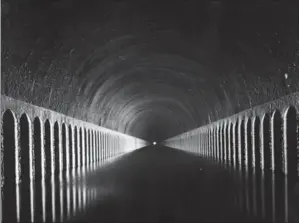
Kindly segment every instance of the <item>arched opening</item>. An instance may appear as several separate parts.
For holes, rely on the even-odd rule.
[[[107,142],[108,142],[107,150],[108,158],[112,157],[111,156],[111,135],[109,132],[107,135],[107,140],[108,138]],[[136,146],[136,142],[135,140],[135,144]]]
[[[115,135],[112,135],[111,133],[111,142],[112,140],[111,144],[112,142],[111,156],[112,158],[114,156],[115,142]]]
[[[67,177],[66,176],[67,164],[67,159],[68,157],[66,156],[70,154],[67,154],[67,127],[65,123],[63,123],[62,126],[62,164],[63,178]]]
[[[38,180],[36,181],[41,180],[42,172],[42,135],[41,128],[42,128],[40,119],[37,116],[34,120],[34,131],[33,138],[34,142],[35,160],[35,179]]]
[[[100,134],[100,146],[99,150],[100,156],[100,162],[103,158],[103,136],[102,132],[98,133]]]
[[[34,184],[35,190],[35,209],[34,214],[35,212],[35,218],[34,216],[35,221],[42,221],[42,198],[41,200],[42,194],[41,180],[42,178],[42,148],[42,125],[40,119],[36,117],[33,124],[34,130],[33,137],[35,156],[35,186]]]
[[[68,148],[67,139],[67,127],[65,123],[63,123],[62,126],[62,173],[63,185],[65,181],[67,176],[67,159],[69,158],[69,154],[67,152]],[[67,198],[65,188],[60,186],[60,200],[61,210],[60,221],[64,221],[65,217],[66,219],[67,209]]]
[[[31,133],[29,120],[26,114],[23,114],[20,119],[20,143],[21,175],[21,186],[20,184],[21,193],[20,198],[21,196],[21,201],[20,205],[21,209],[20,215],[20,219],[27,221],[30,221],[31,216],[30,215],[30,192],[30,174],[32,170],[30,170],[30,154],[31,150],[30,139],[30,133]]]
[[[95,158],[94,162],[96,163],[98,159],[98,131],[95,131]]]
[[[262,163],[265,165],[263,165],[264,175],[264,181],[263,183],[264,187],[263,189],[265,198],[263,199],[265,207],[264,211],[265,211],[264,215],[266,220],[271,221],[272,215],[272,206],[273,202],[272,195],[272,181],[271,160],[271,153],[270,144],[271,140],[270,129],[270,118],[268,114],[265,114],[263,119],[262,122],[262,127],[263,131],[262,136],[263,142],[262,147],[263,159]]]
[[[115,156],[117,153],[117,145],[118,141],[118,137],[116,134],[114,141],[114,151],[113,155]]]
[[[255,168],[255,174],[254,183],[255,181],[254,187],[256,188],[256,192],[254,196],[256,201],[256,208],[254,208],[256,213],[257,217],[262,217],[262,212],[261,214],[262,206],[262,190],[261,186],[262,174],[261,162],[262,160],[260,136],[261,137],[260,127],[261,129],[260,118],[258,117],[257,116],[254,120],[254,128],[253,126],[254,135],[253,133],[254,140]]]
[[[286,125],[284,128],[286,132],[286,146],[285,150],[287,154],[287,157],[285,157],[285,161],[286,167],[285,173],[287,173],[288,177],[288,181],[290,188],[294,187],[296,180],[299,175],[298,173],[299,173],[297,164],[299,164],[298,159],[298,153],[299,155],[298,147],[297,132],[298,128],[297,124],[298,122],[297,118],[296,109],[292,106],[288,108],[288,109],[286,117]]]
[[[69,144],[69,148],[68,146],[69,152],[69,171],[71,174],[71,171],[75,169],[75,160],[74,160],[76,156],[75,155],[75,141],[74,132],[76,128],[77,127],[73,128],[72,125],[70,125],[68,126]],[[72,216],[72,209],[73,201],[72,190],[72,186],[68,185],[66,187],[67,191],[68,203],[68,212],[69,216]]]
[[[69,142],[68,151],[69,156],[68,158],[69,162],[69,166],[68,167],[70,171],[74,166],[73,159],[74,152],[73,154],[73,130],[71,125],[69,125],[68,130],[68,137],[69,139],[68,144]]]
[[[89,156],[89,163],[91,166],[93,159],[93,145],[94,147],[93,142],[94,144],[93,139],[93,132],[90,128],[89,133],[89,146],[88,150]]]
[[[84,164],[84,141],[83,130],[81,126],[79,129],[79,141],[78,146],[79,144],[78,151],[78,164],[81,168]]]
[[[45,165],[46,175],[49,177],[51,174],[51,126],[49,120],[46,120],[45,125],[45,161],[46,159]]]
[[[220,130],[219,128],[220,134],[220,144],[221,142],[220,151],[220,160],[222,167],[225,163],[225,143],[224,139],[225,141],[224,136],[225,138],[224,133],[224,124],[222,121],[220,124]]]
[[[211,147],[212,145],[211,152],[211,160],[214,161],[215,159],[216,154],[215,151],[215,130],[213,125],[211,128]]]
[[[94,163],[98,163],[97,162],[99,155],[99,149],[100,145],[98,131],[95,130],[94,133]]]
[[[207,143],[204,141],[204,134],[202,133],[200,133],[200,140],[201,138],[200,142],[200,146],[201,152],[203,156],[207,156],[207,152],[208,152],[205,144]]]
[[[283,143],[282,145],[283,140],[282,117],[280,111],[274,111],[272,118],[272,129],[271,127],[272,135],[271,139],[272,163],[272,169],[273,173],[272,178],[272,189],[274,193],[273,196],[274,205],[272,209],[275,219],[279,222],[284,222],[284,191],[284,184],[283,161]]]
[[[239,135],[240,131],[239,126],[239,120],[237,120],[235,127],[235,149],[234,147],[235,151],[235,158],[234,156],[235,162],[235,170],[238,171],[239,171],[239,146],[240,148],[239,141]]]
[[[234,174],[234,179],[238,185],[240,179],[239,178],[239,152],[240,154],[239,150],[240,144],[239,146],[239,141],[240,127],[239,129],[240,124],[240,120],[236,120],[236,122],[233,129],[233,133],[234,137],[233,136],[234,141],[233,154],[234,171],[233,176]],[[239,191],[236,191],[235,194],[235,201],[236,205],[240,206],[240,195]]]
[[[245,172],[245,162],[246,156],[245,149],[246,151],[245,142],[245,120],[242,119],[240,124],[240,128],[239,149],[239,167],[241,172],[241,176],[244,176]]]
[[[217,147],[216,154],[217,160],[217,164],[221,164],[221,148],[220,133],[221,133],[220,131],[220,127],[218,124],[216,127],[216,137]]]
[[[86,149],[87,157],[88,155],[87,162],[88,167],[91,163],[92,153],[92,140],[91,136],[92,138],[91,129],[90,131],[88,128],[87,133],[88,147]]]
[[[78,130],[77,126],[75,126],[74,131],[74,148],[73,161],[74,165],[73,163],[75,170],[78,166],[78,149],[79,151],[78,145],[79,147],[78,142]]]
[[[213,128],[213,160],[216,164],[217,162],[217,129],[215,125]]]
[[[3,149],[2,153],[3,159],[3,173],[2,177],[3,189],[2,195],[3,215],[3,222],[17,222],[16,203],[16,164],[15,160],[16,150],[16,120],[14,115],[11,110],[6,110],[3,115],[3,122],[2,126],[3,142],[2,140]]]
[[[208,147],[208,149],[206,149],[203,143],[203,135],[202,133],[198,133],[199,135],[198,134],[199,139],[198,137],[199,141],[199,153],[206,157],[208,157],[209,150],[213,149]],[[208,142],[206,143],[210,144],[211,137],[210,136],[210,130],[208,130],[207,137]]]
[[[253,169],[253,155],[252,134],[252,122],[251,118],[248,118],[246,125],[247,139],[247,162],[246,162],[248,166],[248,173],[249,179],[252,175]]]
[[[229,151],[230,157],[230,169],[231,171],[234,164],[234,149],[233,151],[234,145],[234,127],[235,129],[234,125],[235,127],[234,123],[230,123],[229,134],[230,135],[229,139],[230,147],[229,146],[230,153]]]
[[[46,215],[45,217],[47,222],[52,222],[52,198],[51,193],[52,193],[50,184],[51,186],[52,162],[52,157],[51,157],[53,152],[51,143],[52,139],[51,125],[49,120],[46,120],[45,123],[45,142],[44,140],[45,146],[44,150],[45,152],[45,180],[46,180],[45,184],[46,190],[45,197],[46,209],[45,213]]]
[[[283,172],[283,168],[282,170],[283,164],[283,159],[282,154],[283,156],[282,149],[283,132],[282,129],[282,119],[281,114],[279,111],[275,111],[272,116],[272,126],[271,130],[272,132],[271,139],[271,143],[272,149],[271,147],[272,162],[271,169],[274,170],[276,174],[281,173]]]
[[[100,135],[101,149],[100,147],[101,157],[101,162],[104,158],[104,135],[102,131],[100,134]]]
[[[103,160],[107,159],[106,158],[106,153],[107,143],[106,134],[104,131],[103,136]]]
[[[111,136],[111,149],[110,147],[111,153],[110,153],[112,157],[114,155],[115,143],[115,137],[112,133]]]
[[[98,150],[99,156],[99,163],[101,161],[101,157],[102,157],[101,153],[102,147],[101,132],[99,130],[99,146]]]
[[[248,213],[250,216],[252,213],[253,197],[253,193],[252,188],[253,190],[252,184],[253,184],[252,180],[253,176],[253,157],[252,134],[252,121],[249,117],[246,123],[246,139],[247,143],[246,148],[246,164],[247,168],[246,179],[246,205]]]
[[[117,140],[117,136],[114,136],[114,143],[113,152],[113,156],[117,155],[116,154],[116,148]]]
[[[116,142],[115,155],[118,155],[118,152],[120,140],[120,136],[117,136],[116,138]],[[156,143],[157,143],[157,142],[156,141]]]
[[[54,161],[55,165],[55,176],[54,174],[55,180],[55,185],[53,185],[55,188],[55,194],[52,193],[52,196],[55,196],[55,219],[58,220],[60,216],[61,212],[61,208],[60,197],[61,196],[59,188],[60,183],[59,180],[59,176],[61,172],[62,165],[60,165],[62,160],[61,161],[62,156],[62,152],[60,146],[60,142],[61,138],[60,133],[60,127],[57,121],[54,124],[54,151],[55,157]]]
[[[110,133],[108,135],[108,145],[107,149],[108,157],[109,159],[111,157],[111,153],[112,141],[112,137]],[[135,140],[135,144],[136,146],[136,142]]]
[[[55,162],[55,177],[58,177],[60,172],[60,161],[61,157],[59,141],[60,141],[59,130],[59,125],[57,121],[54,124],[54,146]]]
[[[110,157],[114,156],[113,155],[114,149],[114,139],[115,137],[112,133],[111,135],[111,144],[110,153]]]
[[[91,154],[90,159],[90,164],[93,164],[94,158],[94,132],[91,128],[90,132],[91,144],[91,145],[89,149]]]
[[[89,134],[89,147],[87,148],[88,150],[89,157],[88,162],[91,166],[92,163],[93,157],[93,147],[94,143],[93,138],[93,130],[91,129],[88,130]]]
[[[111,140],[110,142],[111,138],[109,133],[107,133],[107,145],[106,150],[107,158],[110,158],[110,152]]]
[[[224,124],[224,140],[225,156],[225,167],[228,168],[229,162],[229,125],[226,121]]]
[[[102,134],[100,130],[99,132],[99,163],[101,161],[102,157]]]
[[[89,139],[88,130],[85,128],[84,132],[85,131],[84,137],[85,143],[84,154],[85,158],[84,156],[84,160],[86,167],[88,164],[89,156],[88,152],[89,144]]]
[[[96,130],[93,130],[94,143],[93,156],[93,163],[97,162],[96,161],[96,156],[97,142],[97,137],[96,133],[97,135]]]
[[[285,210],[285,222],[292,222],[293,220],[291,214],[291,210],[298,210],[297,201],[294,197],[293,193],[298,179],[299,174],[298,167],[299,162],[298,161],[299,157],[298,144],[298,122],[296,109],[292,106],[290,106],[287,111],[286,116],[284,130],[285,132],[286,142],[284,146],[284,173],[286,174],[285,179],[285,189],[286,193],[285,196],[285,204],[289,204],[290,206],[286,205]]]
[[[187,138],[187,142],[189,151],[191,152],[192,150],[192,146],[191,141],[192,143],[192,138],[191,133],[188,133]],[[137,143],[135,139],[131,139],[134,141],[134,149],[136,147],[136,143]]]
[[[109,133],[106,133],[106,145],[105,149],[106,153],[106,158],[109,158],[109,154],[110,142],[110,137]]]
[[[82,126],[79,131],[80,145],[78,149],[78,157],[80,161],[80,164],[78,165],[83,166],[85,163],[86,165],[86,150],[85,150],[87,146],[86,128],[85,130]]]
[[[246,163],[245,165],[246,156],[245,149],[246,151],[245,142],[245,121],[243,118],[240,123],[239,136],[239,160],[238,158],[239,164],[239,170],[241,186],[240,197],[240,204],[241,210],[245,212],[246,214],[246,189],[245,191],[246,183],[245,179],[246,169]]]

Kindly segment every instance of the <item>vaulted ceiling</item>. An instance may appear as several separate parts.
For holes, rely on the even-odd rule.
[[[268,0],[250,1],[231,0],[217,1],[182,0],[162,1],[91,0],[87,1],[67,0],[46,1],[34,0],[2,0],[2,94],[22,100],[119,131],[149,140],[161,140],[218,119],[298,90],[299,77],[298,68],[298,6],[296,1],[272,1]]]

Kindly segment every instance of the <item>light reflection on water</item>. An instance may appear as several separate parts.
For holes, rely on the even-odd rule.
[[[48,196],[52,198],[52,204],[51,202],[52,206],[51,204],[52,210],[52,219],[54,223],[56,220],[56,211],[55,207],[56,201],[56,195],[55,180],[52,179],[51,184],[51,190],[52,190],[51,194],[48,194]],[[50,204],[49,205],[50,207]]]
[[[68,220],[70,215],[71,217],[71,196],[70,191],[71,193],[70,187],[67,187],[66,191],[67,189],[67,218]]]
[[[44,178],[40,180],[31,180],[30,196],[25,196],[30,198],[27,205],[30,210],[30,217],[37,222],[50,222],[55,221],[60,222],[70,220],[85,211],[98,201],[99,198],[109,193],[114,193],[111,188],[105,188],[98,185],[87,185],[87,178],[91,176],[103,166],[103,162],[98,164],[80,168],[73,170],[66,174],[67,178],[58,180],[52,177]],[[292,188],[289,188],[287,175],[277,175],[266,182],[266,176],[270,176],[272,173],[265,173],[262,170],[260,174],[254,172],[247,181],[247,190],[245,196],[253,198],[247,200],[248,204],[247,207],[258,216],[264,216],[264,219],[276,219],[277,222],[283,221],[288,222],[291,208],[289,199],[292,194]],[[18,217],[23,212],[21,205],[24,201],[20,202],[22,198],[22,182],[16,186],[17,206]],[[41,210],[39,212],[37,201],[40,200]],[[112,163],[112,159],[105,163]],[[276,206],[273,206],[273,199],[275,202]],[[41,189],[37,191],[39,184]],[[270,202],[266,201],[270,197]],[[246,200],[244,196],[242,200]]]
[[[63,194],[64,190],[63,185],[60,185],[60,222],[63,222],[64,220],[64,192]]]
[[[20,219],[20,191],[19,184],[17,184],[16,187],[16,216],[17,214],[16,218],[19,223]],[[4,215],[6,214],[4,213],[3,213]]]
[[[16,216],[10,216],[4,219],[16,219],[17,221],[40,222],[61,222],[72,219],[78,214],[86,211],[92,204],[92,202],[96,201],[96,196],[97,192],[95,187],[92,188],[86,184],[86,178],[103,166],[103,163],[92,164],[92,165],[71,170],[67,170],[64,178],[56,177],[47,175],[38,180],[33,178],[30,182],[23,181],[16,184],[16,193],[14,199],[16,202]],[[24,189],[29,188],[26,194]],[[112,161],[108,161],[104,163],[109,163]],[[28,205],[25,205],[26,201]]]
[[[46,220],[46,188],[45,181],[43,178],[41,182],[42,184],[42,198],[41,196],[42,202],[42,210],[43,222],[47,221]]]
[[[34,186],[34,182],[35,181],[31,180],[30,185],[30,196],[31,194],[30,198],[31,202],[30,201],[31,216],[31,221],[33,222],[35,221],[34,217],[35,203],[35,196],[34,198],[35,193]]]

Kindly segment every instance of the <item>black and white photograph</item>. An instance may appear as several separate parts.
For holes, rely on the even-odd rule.
[[[0,222],[7,223],[19,222],[56,223],[157,222],[230,222],[299,223],[299,0],[1,0],[1,127],[1,177]]]

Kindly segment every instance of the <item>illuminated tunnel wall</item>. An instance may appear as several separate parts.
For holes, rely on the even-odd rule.
[[[268,222],[299,222],[298,201],[295,195],[296,191],[295,186],[299,178],[299,148],[298,137],[299,121],[298,117],[299,101],[299,93],[295,93],[286,97],[280,99],[239,113],[235,115],[201,127],[168,139],[163,143],[164,145],[197,154],[210,160],[221,167],[227,169],[234,175],[235,179],[240,187],[240,191],[236,191],[234,199],[236,204],[239,208],[250,216],[255,216]]]
[[[265,103],[296,91],[299,85],[297,41],[298,13],[297,1],[274,1],[266,0],[256,1],[220,0],[206,1],[174,0],[170,2],[164,1],[147,1],[105,0],[101,1],[59,0],[52,1],[22,0],[2,0],[2,94],[79,119],[150,141],[160,141],[183,132],[234,114],[250,107]]]
[[[75,181],[91,173],[98,165],[106,162],[110,159],[147,145],[147,143],[143,140],[69,117],[47,109],[42,108],[4,96],[1,96],[1,103],[2,124],[1,169],[3,219],[5,222],[12,221],[17,221],[51,222],[57,220],[62,221],[71,217],[71,208],[73,215],[86,208],[92,199],[86,200],[87,192],[95,199],[95,194],[91,194],[92,191],[83,191],[84,185],[76,185]],[[62,195],[69,190],[68,186],[78,186],[73,190],[76,194],[66,196]],[[83,196],[86,197],[83,203]]]
[[[13,150],[5,151],[9,153],[6,163],[17,175],[7,179],[8,185],[29,180],[34,175],[23,165],[37,169],[36,176],[63,176],[63,170],[72,166],[81,167],[97,159],[121,153],[120,146],[115,150],[93,150],[87,153],[85,148],[96,148],[101,144],[103,149],[112,142],[126,141],[125,149],[133,149],[145,144],[143,140],[161,142],[168,138],[211,123],[223,123],[217,121],[237,113],[293,93],[299,90],[298,60],[298,1],[283,1],[261,0],[256,1],[224,0],[187,0],[157,1],[98,0],[83,1],[79,0],[3,0],[1,6],[2,17],[1,94],[23,102],[27,109],[31,103],[46,112],[41,115],[32,115],[34,109],[29,112],[20,111],[17,104],[4,114],[15,127],[4,125],[14,138],[16,143],[8,146],[19,149],[14,153],[25,157],[13,165]],[[63,220],[65,214],[84,207],[81,195],[92,196],[79,185],[77,189],[71,190],[76,196],[67,212],[59,197],[46,195],[42,213],[53,213],[41,216],[49,223],[58,216]],[[198,144],[218,148],[224,143],[230,142],[221,131],[236,128],[237,122],[229,119],[225,128],[213,127],[205,141],[194,141]],[[7,191],[13,196],[20,196],[20,201],[25,210],[15,209],[21,213],[12,213],[27,219],[33,216],[27,209],[34,210],[30,205],[25,205],[22,194],[8,186]],[[24,151],[33,151],[34,144],[44,146],[46,155],[39,154],[42,160],[32,164],[33,155]],[[111,132],[113,130],[142,139],[136,146],[132,138]],[[58,189],[49,183],[44,187],[47,195]],[[74,117],[57,120],[50,114],[57,114],[61,117]],[[63,156],[71,149],[80,148],[68,156]],[[272,164],[268,159],[264,163],[268,170]],[[241,143],[248,136],[242,131]],[[46,136],[44,138],[34,137],[35,133]],[[73,124],[74,119],[81,120],[79,124]],[[209,149],[209,158],[220,157],[211,154]],[[40,172],[35,166],[44,165]],[[20,191],[29,189],[27,183]],[[277,112],[275,120],[281,121]],[[262,124],[262,116],[258,118]],[[237,169],[242,167],[236,163]],[[262,139],[270,140],[268,136]],[[230,132],[234,138],[235,133]]]

